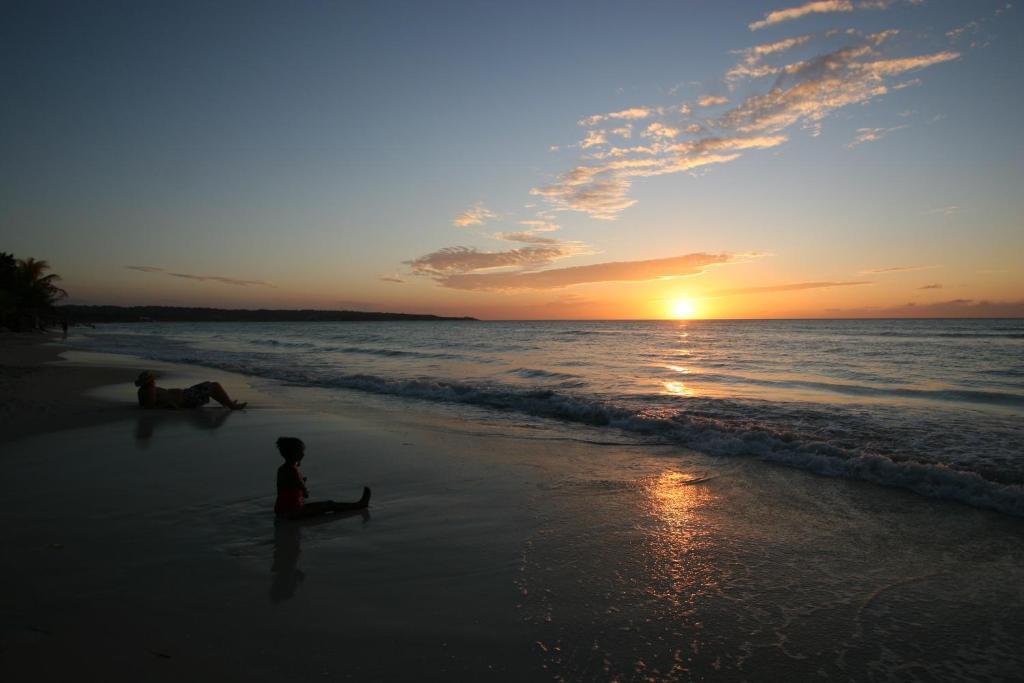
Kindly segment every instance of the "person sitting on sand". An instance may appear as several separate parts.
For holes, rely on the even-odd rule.
[[[277,497],[273,511],[279,518],[294,519],[307,518],[325,514],[366,509],[371,495],[370,489],[364,486],[361,500],[354,502],[336,502],[331,500],[306,503],[309,494],[305,478],[299,468],[305,453],[305,446],[303,440],[293,437],[280,437],[275,441],[280,454],[286,462],[277,469]]]
[[[203,382],[184,389],[165,389],[155,385],[156,374],[150,371],[142,371],[135,381],[138,391],[138,400],[140,407],[148,409],[187,409],[198,408],[208,403],[211,397],[225,407],[236,410],[246,407],[247,403],[232,400],[220,384],[216,382]]]

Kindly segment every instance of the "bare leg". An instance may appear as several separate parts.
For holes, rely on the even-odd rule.
[[[220,403],[220,404],[233,410],[244,408],[248,404],[237,402],[231,399],[221,385],[216,382],[211,382],[210,391],[210,396]]]
[[[371,493],[370,488],[364,487],[363,494],[359,501],[351,502],[320,501],[307,503],[299,510],[288,515],[288,519],[301,519],[318,516],[326,514],[360,510],[366,508],[370,499]]]

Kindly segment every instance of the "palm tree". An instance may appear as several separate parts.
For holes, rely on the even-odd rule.
[[[19,295],[18,308],[31,315],[33,319],[33,327],[39,329],[39,314],[52,310],[54,303],[67,296],[67,292],[54,283],[60,280],[60,276],[54,273],[44,274],[51,268],[46,260],[39,260],[31,258],[17,260],[16,287],[15,295]]]
[[[0,327],[7,327],[7,319],[9,315],[17,312],[18,297],[16,293],[18,272],[17,263],[13,255],[5,252],[0,252]]]

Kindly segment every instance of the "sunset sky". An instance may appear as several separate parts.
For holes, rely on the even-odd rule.
[[[802,317],[1024,315],[1024,177],[1022,9],[1004,0],[827,0],[619,2],[246,2],[242,3],[50,2],[35,0],[0,7],[0,250],[49,260],[76,303],[383,310],[506,318]]]

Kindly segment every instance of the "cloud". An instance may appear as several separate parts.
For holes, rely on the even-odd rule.
[[[963,299],[954,299],[948,301],[920,304],[911,302],[900,305],[885,307],[868,307],[849,309],[833,309],[831,312],[851,317],[910,317],[923,318],[960,317],[973,318],[1002,317],[1019,318],[1024,317],[1024,300],[1014,301],[998,301]]]
[[[752,32],[776,24],[801,18],[810,14],[825,13],[850,12],[854,11],[854,4],[848,0],[816,0],[800,6],[769,12],[762,20],[751,23],[747,26]]]
[[[163,268],[150,266],[130,266],[125,266],[126,269],[149,273],[158,273],[173,277],[200,281],[219,282],[217,283],[239,286],[264,286],[274,288],[274,285],[269,282],[260,280],[248,280],[225,277],[221,276],[199,275],[169,271]]]
[[[634,120],[646,118],[652,115],[655,111],[648,107],[632,107],[627,109],[606,114],[593,115],[585,118],[578,121],[578,125],[585,127],[592,126],[604,121],[611,120]]]
[[[518,232],[500,232],[495,234],[494,237],[500,240],[524,243],[533,244],[562,244],[563,242],[557,239],[544,237],[537,235],[532,231],[520,231]]]
[[[589,126],[613,117],[655,118],[643,130],[647,144],[630,147],[603,147],[608,141],[604,130],[591,130],[583,146],[594,149],[585,157],[586,162],[567,171],[548,184],[530,190],[558,208],[582,212],[601,220],[612,220],[637,202],[629,196],[633,178],[685,172],[733,161],[746,151],[773,148],[789,140],[783,131],[798,124],[815,135],[820,133],[822,120],[840,108],[867,102],[907,83],[889,82],[905,74],[960,57],[959,52],[945,51],[890,59],[879,50],[896,33],[895,29],[868,34],[853,30],[829,32],[841,40],[855,43],[808,59],[778,66],[765,65],[758,61],[767,56],[781,54],[814,38],[808,35],[754,46],[743,51],[746,66],[754,70],[769,66],[776,77],[768,91],[750,95],[715,118],[689,123],[678,120],[683,111],[680,107],[641,107],[590,117],[578,123]],[[900,128],[860,129],[860,137],[852,145],[878,139]],[[698,100],[703,107],[727,102],[724,97],[705,96]]]
[[[620,212],[636,203],[636,200],[626,197],[631,181],[600,167],[579,166],[562,175],[557,182],[549,186],[531,189],[530,194],[543,197],[556,204],[566,208],[587,213],[593,217],[604,220],[614,220]]]
[[[583,149],[587,149],[595,146],[607,144],[606,132],[602,130],[592,130],[588,132],[587,137],[579,143],[580,147]]]
[[[926,265],[922,266],[901,266],[870,269],[860,271],[861,274],[881,274],[897,272],[906,272],[938,268],[938,265]]]
[[[531,232],[551,232],[559,230],[560,226],[556,223],[550,220],[529,219],[531,220],[522,220],[518,223],[528,227]]]
[[[863,143],[877,141],[882,139],[891,133],[908,127],[908,125],[901,125],[889,128],[861,128],[857,129],[857,135],[851,142],[846,145],[851,149]]]
[[[877,52],[870,44],[839,49],[802,62],[798,62],[785,67],[768,93],[753,95],[712,123],[716,127],[730,128],[742,133],[780,131],[797,123],[812,124],[819,122],[837,109],[866,102],[890,92],[886,78],[958,58],[960,53],[947,51],[898,59],[877,59]]]
[[[459,273],[511,267],[536,268],[573,254],[574,250],[567,244],[529,246],[506,251],[488,252],[461,246],[447,247],[407,262],[414,274],[441,277]]]
[[[743,55],[743,60],[727,72],[725,77],[727,82],[731,82],[746,78],[758,78],[779,73],[781,67],[763,64],[762,60],[766,57],[784,52],[809,42],[816,36],[810,34],[790,38],[770,43],[753,46],[742,50],[736,51]]]
[[[951,216],[961,211],[961,207],[954,205],[949,206],[936,208],[923,213],[928,214],[934,214],[941,213],[946,216]]]
[[[378,277],[381,281],[404,284],[408,282],[407,281],[397,276],[387,275],[382,275]]]
[[[581,266],[534,271],[525,271],[490,273],[471,273],[446,275],[436,278],[440,285],[450,288],[465,290],[538,290],[557,289],[581,284],[616,281],[642,281],[695,275],[703,272],[707,267],[734,262],[737,257],[727,254],[713,254],[695,253],[676,257],[641,261],[611,262]]]
[[[698,106],[703,107],[707,107],[717,105],[727,104],[729,101],[728,97],[711,95],[704,95],[699,98],[697,102]]]
[[[919,287],[918,289],[923,290],[942,289],[943,285],[940,283],[933,283],[935,284],[930,284]]]
[[[645,137],[668,138],[674,138],[678,137],[681,131],[677,128],[671,127],[659,122],[654,122],[649,125],[642,134]]]
[[[755,287],[719,290],[710,293],[709,297],[727,297],[731,296],[802,290],[849,286],[869,285],[874,283],[870,281],[818,281],[816,282],[804,282]]]
[[[494,213],[485,207],[482,202],[478,203],[468,208],[460,214],[453,220],[453,224],[460,227],[467,227],[473,225],[482,225],[488,220],[498,217]]]
[[[559,177],[552,185],[531,189],[531,194],[545,198],[550,202],[563,208],[588,213],[591,217],[603,220],[614,220],[625,209],[637,202],[627,196],[632,177],[648,177],[690,171],[701,167],[729,162],[739,157],[742,150],[764,149],[782,144],[788,139],[783,135],[715,137],[681,143],[662,142],[648,147],[614,148],[601,156],[612,160],[589,166],[578,166]]]
[[[630,195],[635,179],[677,173],[691,174],[739,159],[749,151],[770,149],[789,141],[788,129],[797,126],[813,137],[822,133],[822,121],[844,107],[866,104],[889,93],[921,82],[910,74],[961,57],[959,52],[948,50],[918,54],[891,55],[898,29],[888,29],[870,33],[851,28],[795,36],[740,49],[741,61],[724,75],[730,94],[739,86],[738,79],[755,78],[745,96],[704,95],[691,105],[683,103],[631,107],[581,118],[577,124],[592,129],[575,147],[581,150],[578,160],[565,171],[532,188],[529,194],[543,199],[556,210],[578,211],[600,220],[614,220],[637,202]],[[886,8],[897,0],[823,0],[771,12],[750,28],[759,28],[815,14]],[[826,39],[831,50],[791,62],[791,51]],[[861,128],[851,146],[874,140],[900,129],[896,128]],[[726,105],[712,116],[695,117],[693,108]],[[634,124],[645,144],[630,146],[622,140],[632,137]],[[907,33],[907,42],[920,38],[916,33]],[[914,5],[917,0],[898,0]]]

